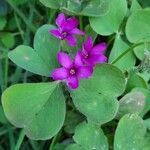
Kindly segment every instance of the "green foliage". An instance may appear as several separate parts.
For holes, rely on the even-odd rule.
[[[13,33],[3,33],[1,39],[1,40],[5,47],[9,48],[13,48],[15,44],[15,39],[13,35],[11,34]]]
[[[150,144],[150,66],[150,4],[148,0],[37,0],[30,1],[28,0],[0,0],[0,92],[2,96],[0,107],[0,150],[42,150],[46,149],[53,150],[131,150],[150,150]],[[101,42],[106,42],[107,48],[105,55],[108,59],[108,64],[98,64],[93,67],[94,72],[90,78],[85,80],[80,79],[79,88],[75,90],[67,89],[65,80],[59,81],[53,81],[51,74],[55,68],[59,68],[59,64],[56,56],[58,52],[64,51],[73,58],[79,50],[83,49],[82,45],[89,35],[91,36],[95,46]],[[73,47],[68,45],[67,41],[58,39],[48,31],[56,28],[56,17],[61,12],[65,13],[66,17],[73,16],[79,20],[79,24],[78,28],[86,33],[85,36],[76,36],[78,44]],[[24,138],[26,134],[28,138]]]
[[[62,6],[62,9],[68,12],[70,12],[77,15],[92,16],[96,17],[106,14],[109,10],[109,2],[108,0],[102,1],[104,0],[91,0],[93,1],[87,0],[80,0],[82,1],[75,0],[77,1],[71,0],[65,0],[66,2],[64,6],[63,8]]]
[[[74,0],[76,1],[72,0],[54,0],[56,1],[50,0],[40,0],[41,4],[42,3],[47,7],[53,8],[56,9],[61,9],[69,13],[72,13],[76,15],[94,16],[99,16],[104,14],[108,12],[109,6],[109,2],[108,0],[102,1],[104,0],[91,0],[93,1],[87,0]]]
[[[137,113],[135,114],[139,114],[143,111],[145,104],[145,97],[143,93],[139,91],[134,91],[134,88],[133,91],[127,94],[122,98],[120,99],[119,104],[119,108],[118,115],[119,117],[129,113],[132,114]]]
[[[140,10],[133,12],[129,18],[128,19],[126,27],[126,34],[129,41],[133,43],[150,41],[150,36],[149,32],[150,33],[149,29],[150,23],[150,9],[144,9]]]
[[[109,56],[109,60],[110,64],[112,62],[119,56],[129,48],[129,45],[127,43],[123,41],[119,35],[116,35],[116,36],[113,47]],[[128,70],[132,69],[135,64],[136,60],[136,59],[132,51],[129,52],[129,53],[124,56],[124,57],[114,64],[116,66],[122,70]],[[127,60],[128,58],[128,62]]]
[[[101,128],[95,125],[88,123],[82,122],[84,123],[79,124],[76,128],[75,135],[73,136],[74,140],[77,144],[82,146],[84,148],[88,150],[93,149],[100,150],[104,149],[102,150],[108,150],[108,144],[107,139],[104,134]]]
[[[2,96],[2,102],[4,110],[5,113],[9,121],[13,124],[18,127],[24,128],[25,130],[26,135],[32,139],[39,140],[44,140],[48,139],[52,137],[59,131],[63,124],[65,115],[65,102],[64,97],[58,83],[56,82],[52,82],[54,83],[50,83],[28,84],[20,84],[12,86],[5,91]]]
[[[135,72],[131,72],[128,78],[128,82],[127,83],[126,89],[128,92],[132,90],[133,88],[140,87],[147,89],[147,84],[145,80],[140,76],[136,73]]]
[[[105,35],[109,35],[114,33],[115,32],[119,32],[119,28],[121,24],[122,21],[126,15],[127,11],[127,4],[126,0],[111,0],[110,3],[110,7],[109,12],[104,15],[97,18],[90,18],[90,22],[91,26],[98,34]]]
[[[72,94],[73,101],[78,110],[84,114],[88,119],[95,122],[96,123],[103,124],[107,122],[108,122],[114,118],[118,110],[118,105],[119,105],[117,100],[116,97],[121,95],[124,92],[125,88],[125,80],[124,76],[120,70],[115,67],[111,65],[105,64],[101,65],[98,65],[95,69],[93,76],[87,81],[82,81],[80,82],[80,86],[77,90],[73,91],[71,91],[71,96]]]
[[[37,32],[34,39],[34,49],[33,49],[30,47],[22,45],[23,46],[19,46],[15,49],[10,52],[8,56],[9,56],[9,58],[19,66],[31,72],[44,76],[50,77],[51,71],[58,66],[58,64],[56,60],[56,55],[60,48],[60,42],[55,38],[51,35],[49,34],[49,30],[53,28],[55,28],[51,25],[43,25]],[[50,42],[51,40],[51,44]]]
[[[123,117],[122,118],[119,122],[115,135],[114,148],[114,150],[129,150],[133,149],[137,150],[141,150],[143,145],[142,145],[144,140],[145,132],[146,134],[146,129],[143,122],[142,118],[135,114],[131,114],[131,115],[128,114]]]
[[[136,88],[132,90],[134,91],[138,91],[139,93],[139,91],[143,93],[145,97],[145,105],[144,109],[141,114],[143,117],[150,109],[150,91],[148,89],[140,88]]]
[[[0,30],[2,30],[5,26],[7,22],[6,18],[4,17],[0,17]]]
[[[64,150],[87,150],[85,149],[79,145],[75,144],[71,144]]]
[[[149,44],[145,44],[147,43],[143,44],[135,48],[134,47],[134,52],[138,59],[139,58],[141,60],[143,60],[144,59],[146,54],[149,53],[150,53],[150,44],[148,43]]]

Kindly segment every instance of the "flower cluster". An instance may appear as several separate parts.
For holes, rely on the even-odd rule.
[[[77,51],[76,55],[74,59],[74,60],[67,54],[64,52],[60,52],[57,54],[57,58],[62,67],[54,70],[51,75],[54,80],[64,80],[66,81],[69,88],[74,89],[78,88],[80,79],[86,79],[90,77],[92,75],[94,67],[97,63],[103,63],[107,61],[107,57],[103,55],[107,47],[105,43],[101,43],[94,46],[93,42],[91,37],[88,37],[82,46],[82,49]],[[50,31],[51,34],[56,37],[62,40],[66,40],[70,46],[76,46],[77,42],[75,35],[85,35],[85,33],[77,28],[79,24],[78,20],[74,17],[66,18],[64,14],[62,13],[60,14],[59,14],[56,20],[56,23],[58,27],[58,29],[54,29]]]

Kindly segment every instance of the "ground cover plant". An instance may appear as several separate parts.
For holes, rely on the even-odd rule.
[[[0,91],[1,95],[0,114],[0,150],[150,150],[150,2],[147,0],[31,0],[0,0]]]

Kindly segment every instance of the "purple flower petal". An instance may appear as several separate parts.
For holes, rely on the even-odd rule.
[[[85,32],[82,31],[77,28],[74,28],[71,32],[70,30],[70,34],[83,35],[85,35]]]
[[[77,76],[80,78],[86,79],[90,77],[92,75],[93,71],[93,67],[87,66],[83,66],[78,68]]]
[[[105,63],[107,61],[107,57],[103,55],[92,55],[91,58],[88,59],[88,63],[92,65],[94,65],[98,63]]]
[[[91,37],[88,37],[84,44],[83,45],[83,50],[87,50],[85,51],[90,52],[90,50],[91,50],[93,46],[93,42]]]
[[[54,80],[63,80],[67,78],[69,74],[67,69],[65,68],[59,68],[55,69],[52,73],[52,75],[51,75]]]
[[[82,52],[80,51],[78,51],[75,57],[75,58],[74,62],[76,67],[81,66],[83,66],[82,56]]]
[[[78,78],[75,76],[69,76],[71,77],[67,78],[67,84],[69,88],[74,89],[78,88],[79,84]]]
[[[71,68],[72,64],[73,66],[73,61],[72,60],[69,56],[69,55],[63,52],[59,52],[57,55],[57,58],[59,62],[63,67],[67,68]]]
[[[60,13],[56,19],[56,23],[60,28],[62,25],[62,23],[63,25],[66,19],[64,13]]]
[[[54,36],[60,39],[62,38],[60,33],[58,29],[54,29],[49,31],[51,32],[50,33]]]
[[[72,46],[76,46],[77,45],[77,41],[75,37],[74,36],[70,34],[70,35],[67,36],[66,39],[69,45]]]
[[[65,23],[62,24],[63,30],[66,31],[70,31],[77,27],[79,23],[79,22],[75,17],[71,17],[67,19]]]
[[[101,43],[97,45],[92,49],[91,54],[95,55],[98,54],[103,54],[105,51],[107,46],[106,43]]]

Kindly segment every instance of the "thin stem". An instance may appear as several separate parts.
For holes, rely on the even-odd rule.
[[[113,34],[107,43],[107,47],[109,47],[112,42],[115,38],[115,34],[114,36]]]
[[[50,15],[48,21],[48,22],[50,25],[53,21],[54,17],[57,12],[57,10],[50,9],[49,12],[48,16],[49,15]]]
[[[10,142],[11,150],[14,150],[15,144],[13,132],[10,128],[9,130],[9,138]]]
[[[20,150],[20,148],[25,136],[25,134],[24,130],[21,130],[17,143],[14,150]]]
[[[57,138],[57,134],[53,139],[50,146],[49,150],[53,150],[53,147]]]
[[[17,27],[20,33],[22,40],[24,41],[23,31],[20,25],[20,23],[16,14],[15,12],[14,15]]]
[[[5,69],[4,82],[5,88],[7,88],[8,79],[8,75],[9,63],[8,65],[9,61],[7,56],[5,59],[5,67],[4,71]]]
[[[28,29],[29,27],[31,31],[35,33],[36,32],[36,28],[31,22],[30,24],[30,20],[29,22],[25,15],[21,12],[13,2],[12,0],[6,0],[9,4],[14,10],[18,15],[18,17],[19,15],[21,19],[22,17],[22,19],[28,27]]]
[[[140,43],[135,44],[129,48],[119,56],[113,61],[112,62],[111,64],[115,64],[117,62],[129,52],[134,49],[134,48],[143,44],[145,43],[142,42]]]
[[[49,150],[53,150],[54,145],[59,138],[60,138],[62,131],[60,131],[52,140]]]
[[[83,24],[83,17],[81,16],[79,16],[80,25],[80,29],[83,30],[84,29]]]

